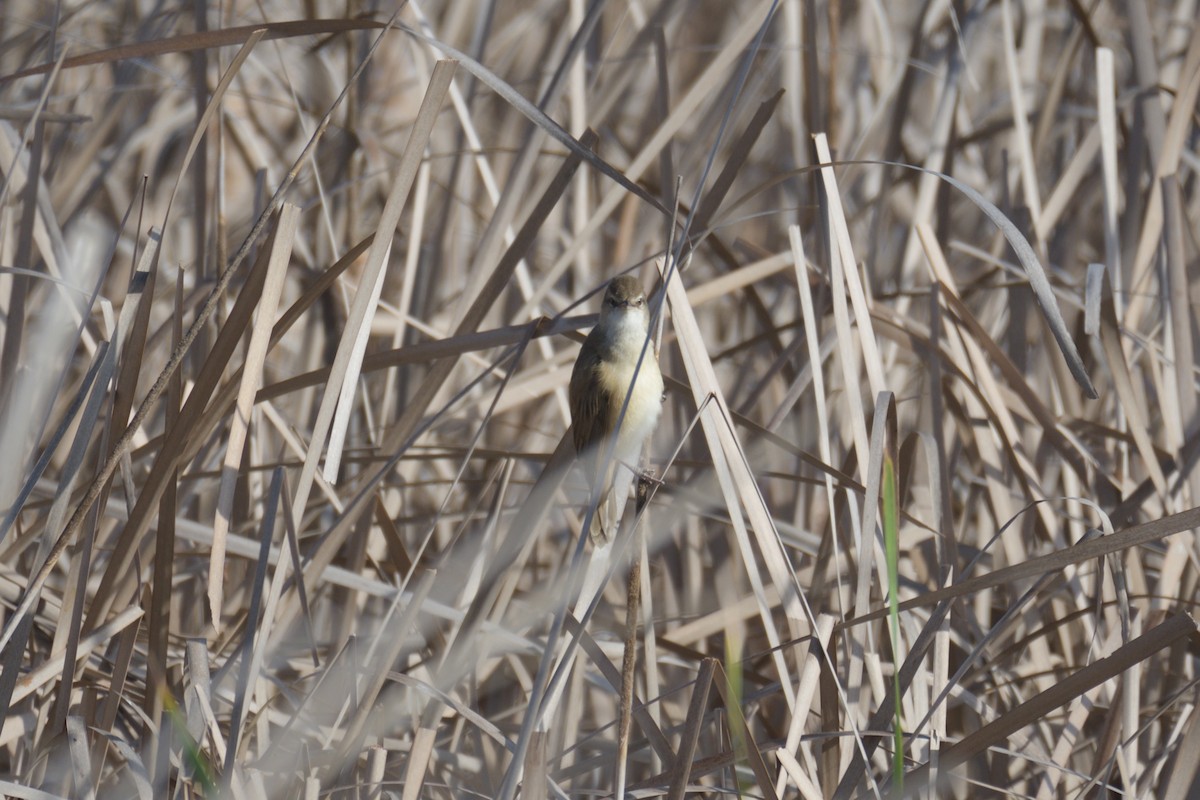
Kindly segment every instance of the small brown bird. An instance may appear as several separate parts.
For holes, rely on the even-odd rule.
[[[628,275],[615,278],[608,284],[597,324],[586,338],[573,369],[569,392],[575,446],[591,485],[600,497],[590,533],[593,538],[603,540],[615,526],[611,495],[616,469],[635,469],[641,447],[653,431],[661,411],[664,384],[653,348],[648,347],[639,367],[638,363],[648,335],[649,311],[643,290],[637,278]],[[633,388],[619,431],[617,425],[631,383]],[[611,462],[601,474],[602,462],[610,445],[613,449]]]

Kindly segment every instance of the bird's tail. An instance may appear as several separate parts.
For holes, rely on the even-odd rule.
[[[615,514],[613,493],[611,488],[604,491],[599,498],[596,508],[593,514],[589,531],[593,544],[598,545],[608,542],[616,527],[613,518]]]
[[[634,471],[624,463],[614,461],[607,473],[595,511],[592,516],[592,522],[589,532],[594,544],[602,544],[610,541],[617,534],[625,506],[625,502],[629,496],[635,477]]]

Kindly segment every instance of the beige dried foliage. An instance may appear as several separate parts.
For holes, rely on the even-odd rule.
[[[17,797],[750,797],[1195,795],[1199,782],[1195,603],[1200,519],[1194,344],[1200,34],[1190,4],[745,3],[660,1],[627,4],[345,3],[47,3],[12,0],[0,5],[0,343],[0,793]],[[649,499],[604,548],[580,535],[588,492],[571,463],[566,381],[605,281],[627,271],[657,289],[666,408],[650,449]],[[900,495],[900,586],[887,586],[879,502],[882,414],[895,415]],[[892,642],[885,607],[899,599],[899,642]]]

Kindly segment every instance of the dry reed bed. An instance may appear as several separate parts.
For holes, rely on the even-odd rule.
[[[0,7],[0,299],[4,315],[0,572],[5,618],[0,655],[0,792],[15,797],[599,797],[1116,796],[1186,797],[1200,778],[1194,656],[1200,484],[1191,280],[1197,263],[1196,122],[1200,45],[1194,3],[862,3],[401,4],[398,11],[324,2],[227,5],[198,14],[193,5],[14,2]],[[658,283],[667,397],[640,520],[604,546],[584,541],[585,491],[571,469],[565,384],[599,287],[621,270]]]

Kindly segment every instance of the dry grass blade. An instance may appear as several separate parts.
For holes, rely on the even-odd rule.
[[[336,396],[336,415],[331,423],[329,444],[324,471],[324,478],[331,483],[337,479],[346,431],[351,415],[351,406],[359,376],[371,324],[383,285],[385,267],[391,252],[391,241],[421,163],[436,121],[447,93],[451,90],[456,64],[452,61],[438,61],[430,77],[430,82],[401,160],[366,259],[355,297],[331,372],[332,384],[341,390]],[[314,431],[318,443],[324,438],[324,427],[321,422],[326,402],[333,402],[334,393],[326,392]]]
[[[563,145],[575,156],[585,161],[636,197],[665,213],[666,209],[659,200],[648,193],[631,179],[599,157],[586,143],[573,137],[556,122],[518,92],[514,88],[468,54],[444,42],[427,36],[411,28],[401,25],[400,28],[410,35],[432,45],[460,63],[468,71],[528,118],[546,133]]]
[[[578,330],[594,321],[594,316],[562,318],[552,321],[544,317],[525,324],[463,334],[417,343],[393,350],[380,351],[366,356],[363,361],[362,372],[367,373],[408,364],[420,364],[513,345],[525,340],[560,335]],[[317,386],[327,381],[332,367],[324,367],[271,384],[261,389],[256,396],[257,401],[271,400],[308,387]]]
[[[952,176],[935,172],[939,177],[964,194],[982,211],[1002,233],[1014,251],[1029,280],[1035,299],[1065,359],[1073,377],[1088,397],[1094,399],[1098,396],[1064,320],[1053,294],[1053,290],[1039,259],[1028,241],[1012,221],[994,204],[973,188]]]
[[[86,732],[83,720],[75,715],[67,718],[66,724],[76,796],[86,800],[95,800],[95,792],[92,783],[92,772],[86,739]]]
[[[398,222],[418,167],[455,70],[454,62],[438,62],[433,72],[400,166],[400,172],[381,214],[380,222],[369,250],[360,285],[354,301],[331,369],[329,385],[321,401],[305,461],[293,499],[292,513],[297,519],[303,515],[315,475],[317,463],[324,448],[339,398],[345,403],[349,402],[353,391],[343,391],[343,385],[353,387],[358,375],[357,365],[363,353],[356,343],[363,325],[377,300],[385,262],[391,251],[391,233]],[[340,458],[340,449],[330,453],[326,473],[335,472]]]
[[[671,113],[660,125],[623,170],[623,175],[631,180],[639,180],[683,127],[687,125],[704,102],[710,99],[729,68],[742,54],[742,50],[758,32],[768,11],[774,4],[774,0],[761,0],[722,43],[720,52],[705,65],[705,69],[672,109]],[[545,277],[548,283],[559,279],[585,245],[607,221],[610,215],[627,196],[614,186],[599,203],[584,228],[576,231],[576,237],[548,270]],[[529,304],[537,303],[544,294],[544,290],[535,293]]]
[[[1187,730],[1181,742],[1178,756],[1170,770],[1166,790],[1163,796],[1164,800],[1182,800],[1193,795],[1198,787],[1197,781],[1200,777],[1200,760],[1193,754],[1200,753],[1200,707],[1194,707],[1188,719]]]
[[[1058,681],[1053,687],[1035,696],[954,744],[941,750],[938,766],[941,772],[950,771],[987,749],[1000,743],[1014,732],[1041,719],[1048,709],[1057,708],[1080,694],[1117,676],[1134,665],[1143,662],[1159,652],[1171,647],[1184,638],[1197,638],[1197,622],[1187,613],[1179,613],[1107,656]],[[927,782],[927,768],[919,768],[906,775],[905,796],[921,791]]]
[[[167,383],[203,324],[215,309],[216,299],[231,278],[236,264],[225,269],[221,280],[211,293],[209,302],[188,331],[188,335],[173,351],[171,357],[126,429],[114,446],[103,466],[62,532],[55,541],[30,584],[15,614],[6,624],[0,639],[0,651],[4,651],[12,640],[15,626],[29,611],[51,571],[83,523],[85,516],[99,497],[108,480],[119,464],[150,409],[166,389]],[[205,114],[206,119],[219,104],[221,96],[261,35],[252,35],[224,76],[222,84],[215,93]],[[193,136],[185,162],[190,161],[204,128],[201,123]],[[178,189],[178,181],[172,193],[172,202]],[[166,216],[169,216],[171,201],[168,201]]]
[[[1177,514],[1080,543],[1064,550],[1056,551],[987,574],[966,579],[948,587],[927,592],[900,605],[901,611],[927,606],[956,598],[970,595],[985,587],[1002,585],[1048,573],[1058,572],[1067,567],[1146,545],[1181,532],[1200,528],[1200,508],[1194,508]],[[848,620],[838,625],[840,629],[881,618],[887,613],[887,609],[877,609],[864,616]]]
[[[137,622],[142,616],[142,610],[135,608],[130,608],[113,618],[111,622],[92,632],[79,641],[75,658],[85,658],[98,648],[106,647],[111,639],[123,630]],[[27,696],[41,688],[58,676],[61,672],[65,657],[61,654],[43,663],[39,668],[20,677],[13,692],[12,703],[18,703]]]
[[[293,326],[337,280],[341,275],[365,253],[373,241],[373,237],[367,237],[348,250],[338,261],[322,272],[319,278],[285,311],[271,331],[271,343],[274,347]],[[207,408],[194,408],[197,413],[203,412],[203,416],[194,425],[196,435],[193,441],[200,441],[205,433],[212,430],[230,411],[236,403],[237,389],[241,384],[241,366]],[[290,382],[285,380],[260,389],[254,398],[256,403],[271,399],[289,390]],[[327,379],[330,367],[308,374],[313,376],[310,381],[301,386],[315,386]],[[302,375],[290,380],[297,381],[304,380],[306,376]],[[260,277],[265,278],[265,272],[261,272]]]
[[[1014,124],[1014,138],[1019,159],[1022,179],[1021,186],[1025,204],[1034,220],[1041,216],[1042,206],[1035,171],[1035,158],[1033,154],[1023,91],[1019,74],[1013,22],[1012,3],[1008,0],[1001,1],[1005,56]]]
[[[108,563],[89,610],[89,627],[99,625],[108,612],[118,582],[127,576],[127,570],[134,561],[140,542],[174,469],[182,459],[184,446],[204,405],[208,400],[249,323],[265,278],[270,250],[263,250],[242,286],[241,291],[194,382],[186,402],[167,431],[154,463],[142,487],[142,491],[116,544],[116,557]],[[185,342],[181,340],[172,352],[179,352]]]
[[[210,557],[208,593],[211,617],[215,628],[220,631],[223,587],[225,540],[231,518],[236,474],[242,460],[253,400],[262,380],[261,376],[277,305],[290,259],[299,217],[299,207],[286,203],[281,210],[278,224],[272,238],[265,279],[242,369],[242,375],[235,407],[234,422],[230,427],[217,502],[217,512],[213,529],[213,543]]]
[[[358,692],[358,706],[346,730],[339,748],[339,756],[334,762],[335,767],[354,763],[354,755],[360,750],[367,734],[384,728],[381,720],[371,720],[377,701],[389,677],[389,668],[408,645],[406,640],[437,578],[436,571],[430,570],[423,575],[403,611],[394,621],[386,620],[388,635],[375,645],[374,657],[367,666],[370,681]],[[417,760],[414,752],[412,759]]]
[[[682,800],[686,792],[698,741],[701,731],[702,718],[708,705],[711,688],[718,664],[714,659],[706,659],[701,662],[699,671],[691,690],[691,698],[672,772],[668,800]]]
[[[370,20],[325,19],[255,24],[219,30],[204,31],[121,46],[64,59],[60,68],[68,69],[133,59],[147,59],[166,54],[203,51],[234,44],[244,44],[252,38],[273,39],[341,33],[359,30],[386,28],[386,23]],[[1,84],[49,72],[60,66],[56,63],[31,67],[0,77]]]
[[[273,475],[271,486],[264,500],[263,518],[259,535],[260,545],[247,611],[247,622],[242,643],[238,649],[240,653],[240,670],[232,709],[226,750],[225,779],[231,782],[234,778],[234,769],[248,704],[251,700],[261,666],[263,655],[262,641],[270,631],[259,626],[259,615],[263,608],[263,593],[266,581],[266,573],[270,563],[268,557],[276,526],[276,516],[283,493],[283,470],[277,469]]]
[[[939,795],[1184,797],[1194,786],[1200,666],[1190,619],[1200,561],[1200,404],[1192,314],[1200,39],[1190,4],[753,2],[521,3],[403,1],[385,16],[317,3],[55,3],[0,2],[0,523],[0,793],[21,797],[602,797]],[[612,275],[635,274],[648,286],[663,255],[674,256],[653,332],[667,392],[639,485],[641,538],[598,548],[579,535],[591,492],[573,462],[566,391],[576,353]]]
[[[1159,492],[1166,495],[1167,489],[1166,480],[1150,437],[1149,426],[1135,392],[1132,375],[1120,339],[1120,324],[1117,317],[1113,288],[1109,280],[1109,272],[1101,267],[1100,289],[1099,334],[1104,354],[1113,377],[1114,387],[1120,400],[1132,436],[1151,479]]]
[[[620,687],[620,713],[618,731],[617,773],[614,777],[617,800],[623,800],[625,788],[625,773],[629,750],[629,740],[632,728],[632,712],[634,689],[634,681],[637,658],[637,618],[640,610],[642,562],[639,549],[628,571],[625,630]],[[639,480],[639,500],[645,496],[644,488]]]
[[[758,549],[783,604],[794,638],[798,637],[799,621],[812,616],[796,583],[761,493],[757,489],[744,453],[732,428],[730,414],[677,271],[666,283],[666,295],[697,405],[701,410],[701,422],[725,503],[758,601],[766,635],[773,648],[778,648],[781,640],[765,598],[765,585],[758,571],[757,560],[742,519],[743,508],[757,537]],[[791,685],[790,672],[780,650],[774,649],[773,656],[782,685]],[[791,704],[791,695],[785,695],[787,702]]]
[[[854,253],[852,241],[833,168],[829,166],[832,160],[826,135],[818,133],[814,137],[818,160],[821,164],[821,174],[827,211],[826,215],[830,239],[834,242],[833,251],[835,255],[831,262],[831,281],[838,293],[843,283],[853,309],[854,321],[859,332],[858,338],[872,393],[877,394],[886,390],[882,363]]]
[[[1118,139],[1113,51],[1108,48],[1098,48],[1096,54],[1098,123],[1097,128],[1100,140],[1101,163],[1103,172],[1103,195],[1105,262],[1111,279],[1118,290],[1123,289],[1126,280],[1122,260],[1118,215],[1120,207],[1117,156]],[[1124,310],[1124,297],[1120,309]]]
[[[790,754],[798,750],[799,741],[812,706],[824,660],[822,651],[828,647],[835,619],[830,615],[824,614],[818,618],[816,632],[810,643],[809,652],[805,659],[799,678],[796,691],[796,712],[792,718],[784,745],[781,749],[781,769],[775,785],[776,795],[783,795],[785,777],[790,777],[802,792],[806,792],[808,779],[802,770],[796,769],[800,764],[790,764],[782,761],[782,752]]]
[[[748,762],[755,779],[756,787],[761,796],[770,800],[778,800],[759,747],[755,741],[752,733],[746,723],[745,717],[740,707],[741,698],[736,694],[736,687],[717,662],[715,668],[717,673],[715,685],[725,704],[733,739],[741,742],[744,748],[742,755]]]
[[[106,344],[100,348],[84,376],[74,397],[68,406],[58,426],[52,435],[38,460],[33,466],[27,479],[0,525],[0,543],[4,539],[45,471],[59,446],[72,426],[77,423],[77,416],[83,408],[85,400],[93,394],[92,390],[100,376],[98,385],[104,386],[111,377],[112,368],[108,345]]]

